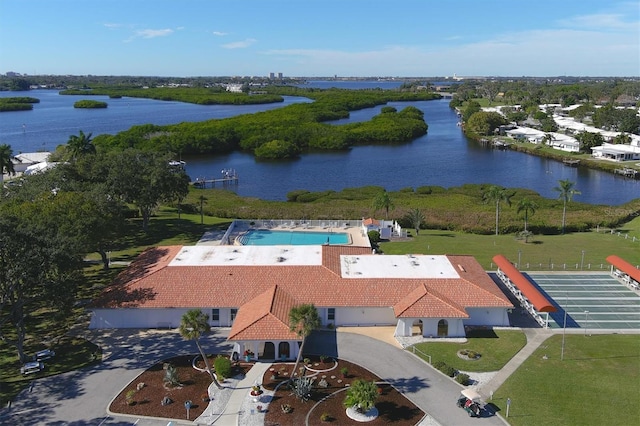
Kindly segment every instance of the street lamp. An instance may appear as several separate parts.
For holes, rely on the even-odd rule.
[[[562,336],[561,355],[561,361],[563,360],[564,356],[565,339],[566,325],[567,315],[566,306],[564,309],[563,334]]]
[[[584,311],[585,315],[585,331],[584,333],[586,338],[588,325],[589,311],[587,310]]]
[[[584,261],[585,250],[582,250],[581,255],[581,265],[580,269],[582,270],[583,269]]]

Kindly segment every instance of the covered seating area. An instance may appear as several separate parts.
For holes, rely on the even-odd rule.
[[[504,255],[497,255],[492,258],[498,268],[497,275],[501,280],[520,302],[522,307],[526,309],[539,324],[544,328],[548,328],[549,324],[549,312],[556,312],[557,308],[543,295]]]
[[[607,262],[611,264],[611,275],[623,281],[625,285],[634,290],[640,290],[640,270],[618,256],[614,255],[611,255],[606,258]]]

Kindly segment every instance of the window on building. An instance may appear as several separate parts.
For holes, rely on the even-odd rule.
[[[237,313],[238,310],[236,308],[232,308],[231,311],[231,321],[233,322],[235,320]]]
[[[211,316],[211,321],[215,321],[216,322],[220,320],[220,313],[219,309],[215,308],[216,309],[212,309]]]
[[[333,321],[335,320],[335,308],[328,308],[328,312],[327,317],[328,320]]]

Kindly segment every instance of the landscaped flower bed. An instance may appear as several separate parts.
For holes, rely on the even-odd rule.
[[[188,400],[192,402],[189,415],[192,421],[201,414],[208,405],[208,401],[203,400],[212,381],[208,373],[193,369],[192,362],[195,355],[188,355],[165,360],[153,366],[144,372],[133,381],[115,398],[110,407],[111,412],[141,416],[151,416],[178,419],[186,419],[186,410],[184,404]],[[169,386],[164,383],[165,373],[164,366],[168,363],[175,367],[180,386]],[[234,374],[241,374],[245,371],[242,363],[235,369]],[[200,359],[197,366],[204,367],[204,363]],[[209,356],[212,365],[216,356]],[[163,404],[163,401],[171,400],[171,403]]]
[[[266,408],[265,424],[305,424],[305,419],[310,410],[309,425],[326,425],[327,423],[339,425],[353,425],[362,424],[348,418],[343,403],[346,393],[345,391],[354,380],[359,379],[378,382],[380,379],[367,370],[357,365],[339,359],[336,365],[332,363],[321,363],[317,366],[312,358],[312,369],[319,369],[325,367],[334,369],[324,372],[320,371],[315,376],[314,387],[310,400],[305,403],[293,396],[287,386],[283,385],[279,387],[270,403]],[[424,416],[423,412],[390,385],[384,384],[379,386],[381,390],[375,405],[379,412],[379,417],[375,420],[367,423],[367,425],[385,425],[390,424],[406,426],[414,426]],[[263,387],[270,390],[274,389],[276,385],[289,379],[293,368],[293,364],[274,364],[274,371],[267,371],[263,378]],[[348,372],[344,379],[339,371],[345,367]],[[291,412],[286,413],[283,406]],[[315,404],[323,399],[320,405]],[[275,370],[278,374],[274,375]]]

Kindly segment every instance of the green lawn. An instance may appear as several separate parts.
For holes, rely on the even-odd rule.
[[[449,231],[430,230],[422,231],[409,241],[397,242],[383,242],[380,246],[384,253],[393,254],[421,253],[426,254],[469,254],[474,256],[485,269],[495,269],[491,259],[497,254],[502,254],[515,263],[521,258],[522,270],[549,270],[552,263],[554,270],[576,270],[576,266],[580,267],[582,260],[582,250],[585,250],[583,266],[585,270],[594,270],[609,269],[605,258],[612,254],[616,254],[634,265],[640,264],[640,217],[625,225],[624,233],[619,236],[604,232],[589,232],[560,235],[536,235],[527,243],[510,235],[488,236]],[[414,231],[409,232],[415,236]]]
[[[511,398],[508,422],[513,426],[536,425],[634,425],[640,423],[640,404],[637,399],[640,394],[640,335],[595,335],[588,337],[581,335],[566,335],[564,361],[560,360],[562,335],[554,335],[542,344],[503,385],[495,391],[492,403],[498,407],[502,416],[506,416],[506,399]]]
[[[468,333],[466,343],[440,342],[429,342],[416,344],[416,354],[427,361],[430,359],[427,355],[431,356],[431,362],[442,361],[457,370],[473,372],[489,372],[499,370],[520,350],[526,345],[526,336],[521,331],[503,330],[479,330]],[[457,356],[457,352],[462,349],[472,350],[481,355],[480,359],[473,361],[466,361]]]

